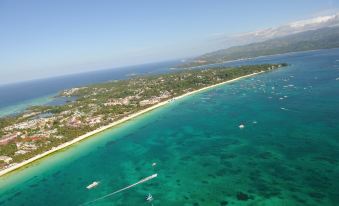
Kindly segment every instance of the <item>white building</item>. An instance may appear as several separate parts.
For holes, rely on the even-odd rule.
[[[8,163],[12,161],[12,158],[7,156],[0,156],[0,161],[3,161],[8,164]]]

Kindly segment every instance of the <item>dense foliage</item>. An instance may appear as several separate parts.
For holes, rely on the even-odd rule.
[[[197,66],[203,64],[207,64],[226,61],[239,59],[250,58],[262,56],[287,53],[288,52],[293,52],[313,50],[320,49],[339,48],[339,27],[329,27],[316,30],[307,31],[282,37],[269,40],[261,42],[240,46],[236,46],[225,49],[220,50],[203,55],[181,66],[186,67]]]
[[[68,102],[60,106],[35,106],[30,108],[25,112],[16,116],[3,118],[0,119],[0,134],[3,139],[9,136],[15,136],[7,142],[0,144],[0,156],[3,155],[13,158],[13,162],[18,162],[25,160],[84,134],[141,110],[163,101],[167,101],[188,92],[246,75],[278,68],[287,64],[265,64],[263,65],[246,66],[230,68],[215,68],[195,70],[184,70],[174,73],[151,76],[137,77],[128,80],[112,81],[104,83],[91,85],[86,87],[76,88],[60,92],[60,96],[67,96],[76,97],[75,101]],[[5,165],[2,161],[1,165]]]

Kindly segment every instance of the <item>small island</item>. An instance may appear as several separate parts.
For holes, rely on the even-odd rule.
[[[73,100],[62,105],[56,106],[34,106],[17,115],[0,118],[0,176],[38,159],[75,143],[104,130],[133,118],[174,100],[208,88],[249,76],[287,66],[287,64],[284,63],[280,64],[269,64],[235,67],[222,67],[218,68],[182,70],[178,72],[151,76],[134,76],[130,79],[113,81],[91,85],[84,87],[68,89],[60,92],[58,96],[70,98]]]

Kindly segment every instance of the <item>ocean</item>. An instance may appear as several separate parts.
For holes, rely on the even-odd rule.
[[[11,115],[23,111],[30,106],[37,105],[46,105],[58,103],[61,103],[63,99],[57,98],[53,98],[62,90],[71,88],[84,86],[90,84],[98,83],[108,81],[130,78],[136,75],[149,75],[175,71],[171,68],[181,63],[177,60],[163,62],[146,64],[110,69],[96,71],[69,75],[49,78],[16,83],[0,85],[0,117],[2,116]]]
[[[339,204],[339,82],[339,49],[333,49],[272,56],[237,62],[225,63],[225,65],[234,65],[285,62],[291,66],[213,88],[173,102],[128,122],[108,130],[73,146],[0,178],[0,206],[91,205],[159,205],[172,206],[176,205],[199,206],[210,205],[223,206],[227,205],[278,206],[312,205],[335,206]],[[136,182],[155,173],[159,174],[156,178],[119,193],[92,203],[87,203]],[[91,191],[85,188],[95,180],[101,183]],[[149,192],[154,197],[152,202],[145,201]],[[238,128],[242,123],[245,128]]]

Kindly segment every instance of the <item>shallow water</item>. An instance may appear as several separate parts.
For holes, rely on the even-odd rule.
[[[258,59],[242,63],[287,62],[292,66],[219,87],[174,102],[125,124],[98,135],[57,154],[39,161],[30,167],[0,178],[0,205],[12,206],[25,205],[79,205],[138,181],[154,173],[159,173],[157,178],[126,191],[90,205],[152,205],[144,200],[147,194],[151,193],[154,198],[153,205],[285,205],[339,205],[339,80],[339,50],[318,51]],[[100,185],[91,191],[84,188],[94,181],[100,181]],[[157,167],[151,167],[153,162],[157,163]],[[244,129],[239,128],[239,124],[244,124]]]

